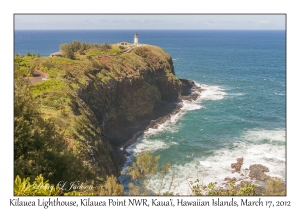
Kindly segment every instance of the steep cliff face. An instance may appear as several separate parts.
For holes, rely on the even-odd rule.
[[[181,90],[181,83],[174,74],[174,69],[171,57],[165,53],[162,49],[151,46],[136,48],[130,56],[121,57],[110,59],[98,59],[102,62],[106,64],[106,71],[110,72],[119,68],[126,74],[111,79],[105,84],[101,82],[97,82],[96,78],[99,72],[95,71],[88,75],[90,79],[87,85],[78,91],[79,96],[89,107],[92,110],[101,126],[104,135],[111,145],[119,147],[131,138],[135,131],[145,129],[150,120],[158,117],[158,113],[163,104],[167,102],[174,102],[178,101]]]
[[[121,51],[117,45],[113,45],[112,50],[117,50],[118,54],[100,51],[95,55],[93,49],[85,52],[87,56],[80,54],[73,60],[65,58],[39,57],[18,57],[16,61],[19,67],[30,68],[49,74],[50,80],[31,85],[30,89],[41,105],[41,112],[44,118],[54,123],[56,128],[70,149],[73,155],[81,160],[81,164],[86,166],[82,174],[82,181],[86,178],[84,174],[89,174],[90,179],[97,177],[102,178],[110,174],[117,175],[123,156],[119,148],[128,144],[137,132],[141,133],[149,125],[151,121],[165,115],[170,114],[181,96],[181,92],[188,93],[186,82],[182,82],[175,76],[172,58],[161,48],[149,45],[137,47],[131,51]]]

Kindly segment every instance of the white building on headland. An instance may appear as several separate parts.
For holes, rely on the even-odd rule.
[[[60,49],[60,51],[50,54],[50,57],[63,57],[63,55],[64,55],[62,51]]]
[[[137,46],[138,46],[138,34],[139,33],[135,32],[134,37],[134,45]]]
[[[134,42],[133,43],[135,47],[139,46],[143,46],[148,44],[140,44],[138,41],[138,34],[136,31],[134,34]],[[123,46],[127,46],[127,47],[133,44],[128,42],[123,41],[123,42],[116,43],[118,44],[116,45]]]

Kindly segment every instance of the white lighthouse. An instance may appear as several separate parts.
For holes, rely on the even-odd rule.
[[[134,45],[137,46],[138,46],[138,34],[139,33],[135,32],[134,37]]]

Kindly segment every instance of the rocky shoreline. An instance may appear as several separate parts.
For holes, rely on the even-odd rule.
[[[239,184],[235,187],[237,188],[241,186],[246,183],[252,183],[255,181],[260,181],[264,186],[268,180],[274,178],[264,173],[266,172],[270,172],[268,167],[265,166],[260,164],[254,164],[249,166],[249,168],[245,168],[242,172],[241,169],[244,161],[243,157],[235,159],[237,162],[231,164],[232,173],[237,173],[241,175],[241,178],[232,177],[232,178],[228,177],[224,178],[224,182],[225,184],[229,184],[232,182],[239,182]],[[265,188],[262,186],[258,186],[255,190],[256,195],[263,195],[264,193]],[[283,180],[280,185],[279,190],[282,191],[286,188],[286,184]],[[249,180],[250,177],[250,182]]]
[[[176,114],[181,110],[182,106],[182,101],[185,100],[191,101],[195,100],[199,97],[202,90],[201,87],[197,86],[194,82],[195,81],[184,79],[179,79],[182,83],[182,87],[180,96],[178,101],[172,102],[163,102],[162,104],[153,114],[154,117],[144,119],[143,123],[139,126],[132,130],[131,138],[122,145],[119,147],[117,152],[119,153],[123,160],[126,160],[126,158],[129,154],[127,153],[126,148],[135,143],[136,143],[137,139],[147,131],[151,128],[154,129],[156,128],[167,121],[170,120],[171,116]]]

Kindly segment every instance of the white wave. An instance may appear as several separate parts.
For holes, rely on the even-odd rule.
[[[135,155],[136,154],[137,155],[141,153],[149,151],[153,152],[158,150],[170,148],[169,147],[173,144],[171,143],[168,144],[162,141],[157,140],[153,141],[151,141],[147,139],[143,139],[139,144],[137,144],[133,151]]]
[[[178,144],[175,142],[171,142],[173,141],[168,142],[161,140],[152,140],[148,139],[148,138],[153,135],[148,133],[148,132],[139,137],[135,143],[126,148],[126,151],[131,155],[128,157],[131,157],[139,155],[141,153],[149,151],[153,152],[158,150],[170,148],[169,147],[172,145]],[[128,163],[133,162],[131,160],[127,161]],[[151,128],[150,131],[151,132]]]
[[[283,96],[286,94],[284,93],[276,93],[276,92],[273,94]]]
[[[200,109],[202,108],[202,106],[194,102],[184,100],[183,103],[183,107],[181,109],[184,111],[190,111]]]
[[[270,176],[285,179],[285,144],[280,144],[282,145],[267,143],[259,144],[249,141],[241,141],[234,144],[233,147],[220,149],[213,154],[207,157],[195,157],[192,161],[185,164],[178,164],[172,165],[172,169],[166,178],[166,180],[172,180],[174,184],[170,190],[181,195],[187,195],[191,194],[189,181],[199,180],[204,184],[213,183],[217,182],[216,185],[220,187],[226,185],[224,178],[228,177],[232,178],[235,177],[238,181],[251,180],[248,176],[250,165],[257,164],[261,164],[269,168],[270,172],[265,173]],[[241,173],[232,173],[231,164],[236,162],[236,158],[244,157],[244,162],[241,169]],[[154,178],[149,185],[152,190],[155,190],[161,180]],[[268,136],[278,132],[278,130],[262,130],[263,133],[269,132]],[[248,133],[255,132],[253,133],[259,132],[256,130],[254,131],[247,131],[241,138],[249,137]],[[285,138],[280,134],[281,138]]]
[[[284,142],[286,141],[286,131],[283,129],[277,129],[275,130],[252,130],[245,132],[245,133],[242,137],[243,139],[253,141],[258,141],[267,140],[271,142],[275,141]]]
[[[227,95],[232,96],[242,96],[246,94],[244,93],[230,93]]]
[[[195,85],[199,87],[202,87],[202,84],[198,83],[194,81]],[[203,83],[203,85],[204,85],[204,84]]]
[[[227,93],[222,90],[225,90],[218,86],[212,86],[204,85],[205,84],[201,85],[201,88],[205,90],[201,92],[200,99],[203,100],[220,100],[224,98]]]
[[[250,160],[256,160],[254,159],[260,160],[263,162],[276,163],[281,162],[285,162],[285,149],[283,145],[281,146],[277,146],[269,144],[258,144],[260,145],[256,145],[248,146],[248,149],[246,149],[245,157]]]
[[[230,162],[229,167],[223,162],[216,162],[212,159],[208,160],[203,160],[196,158],[190,162],[183,165],[173,165],[171,171],[165,179],[167,183],[171,182],[167,180],[173,180],[173,185],[171,190],[174,194],[185,195],[191,195],[191,186],[190,182],[193,182],[200,179],[200,183],[206,185],[211,182],[215,183],[216,180],[222,182],[225,177],[229,176],[233,176],[231,170],[227,168],[229,168],[231,163]],[[156,193],[157,187],[161,181],[160,179],[155,177],[149,182],[148,187]],[[166,191],[169,189],[163,189]]]
[[[177,132],[177,128],[178,127],[174,126],[181,117],[187,112],[203,108],[200,104],[202,99],[211,100],[217,100],[221,99],[221,95],[222,97],[227,94],[225,93],[220,90],[224,90],[217,86],[209,86],[204,84],[194,83],[199,87],[200,87],[205,90],[201,92],[200,97],[195,101],[182,100],[182,107],[179,112],[173,115],[171,115],[169,120],[167,120],[163,123],[158,125],[157,128],[150,128],[138,139],[147,138],[151,136],[156,135],[167,130],[170,132]],[[149,148],[149,146],[147,147],[141,147],[143,146],[138,147],[137,145],[141,141],[137,141],[134,145],[132,145],[125,150],[128,152],[133,154],[134,150],[138,150],[142,148]],[[162,144],[160,148],[164,148]]]
[[[178,131],[177,127],[175,126],[174,126],[180,117],[180,113],[176,113],[178,114],[172,115],[170,119],[163,123],[158,125],[157,128],[150,128],[144,133],[144,137],[147,138],[154,135],[158,135],[158,134],[166,131],[174,133]]]
[[[210,162],[206,161],[199,161],[201,165],[207,167],[211,167],[211,166]]]
[[[202,108],[203,106],[200,105],[201,102],[196,100],[197,101],[192,101],[184,100],[180,103],[182,103],[182,106],[179,112],[170,116],[170,119],[167,120],[163,123],[158,125],[157,128],[149,128],[144,134],[145,137],[150,137],[148,136],[156,135],[167,130],[170,132],[177,132],[176,126],[174,126],[177,122],[183,115],[189,111],[197,110]]]
[[[157,135],[158,133],[163,132],[167,130],[173,132],[177,132],[178,126],[174,126],[178,121],[185,113],[202,108],[201,104],[202,100],[219,100],[223,99],[226,94],[223,89],[217,86],[210,86],[196,83],[197,86],[200,86],[203,90],[197,100],[193,101],[188,101],[186,100],[182,101],[182,107],[179,112],[171,116],[169,120],[157,126],[157,128],[151,128],[140,137],[137,142],[126,149],[129,154],[131,154],[127,160],[123,169],[132,162],[134,156],[146,151],[154,152],[154,151],[166,149],[175,144],[174,142],[168,142],[160,140],[149,140],[148,138],[153,135]],[[198,175],[202,177],[212,177],[208,180],[212,181],[215,180],[215,177],[218,176],[220,180],[224,175],[224,173],[220,174],[218,170],[214,171],[214,170],[219,168],[219,164],[215,160],[194,158],[192,162],[184,165],[176,165],[171,168],[173,168],[170,173],[165,179],[170,181],[173,179],[171,174],[173,170],[176,175],[177,189],[176,187],[172,189],[173,192],[183,194],[182,191],[187,192],[190,188],[187,183],[187,176],[191,178],[197,178]],[[232,174],[229,168],[228,170],[228,163],[230,167],[231,162],[232,164],[232,159],[225,163],[222,162],[223,166],[223,171],[225,170],[228,175]],[[151,188],[159,183],[159,179],[154,179],[149,182],[148,186],[151,190]],[[156,192],[157,188],[152,189]],[[220,159],[217,159],[218,162]]]
[[[272,159],[274,156],[274,154],[269,154],[271,153],[264,152],[264,156],[268,159]]]

